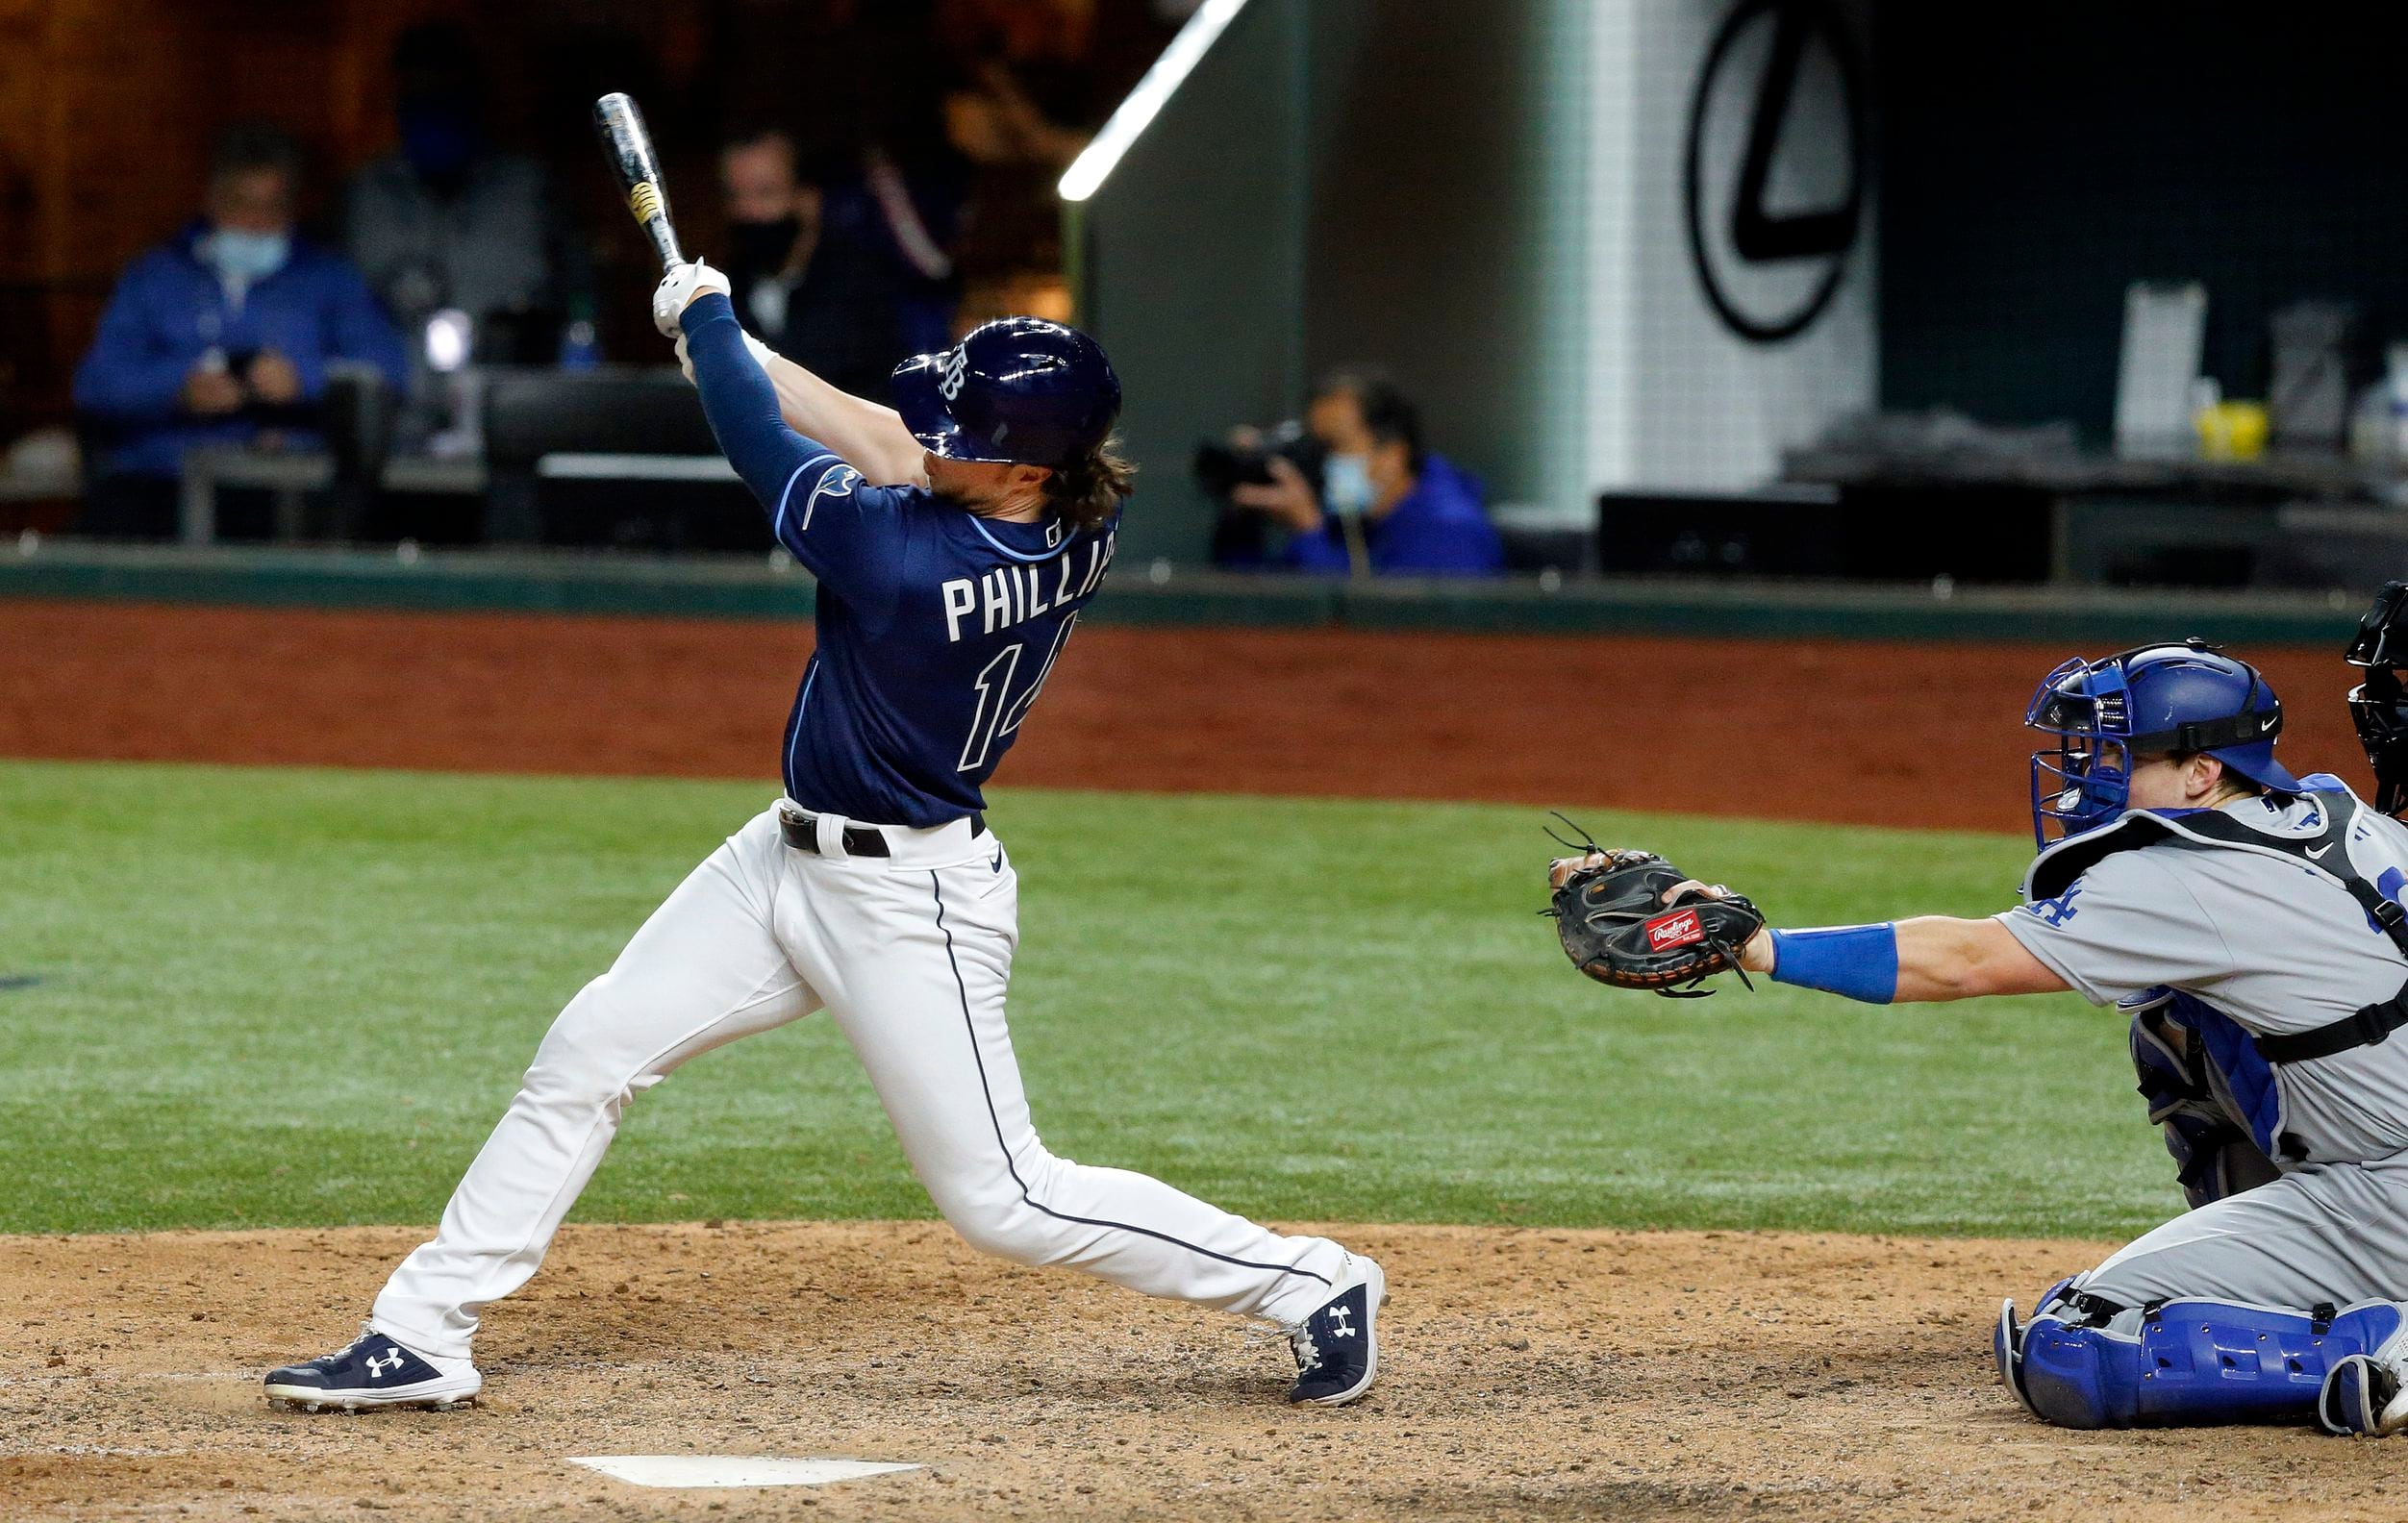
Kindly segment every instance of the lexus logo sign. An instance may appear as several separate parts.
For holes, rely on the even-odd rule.
[[[1865,158],[1859,69],[1844,22],[1829,0],[1740,0],[1713,38],[1695,85],[1685,150],[1685,214],[1691,258],[1708,301],[1729,330],[1751,342],[1775,343],[1804,332],[1832,302],[1859,235]]]

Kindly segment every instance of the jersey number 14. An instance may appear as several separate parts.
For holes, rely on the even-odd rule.
[[[1064,621],[1033,681],[1016,696],[1011,689],[1027,647],[1025,640],[1006,646],[993,657],[974,679],[977,703],[957,771],[971,772],[986,768],[997,739],[1014,735],[1043,686],[1078,619],[1074,612]]]

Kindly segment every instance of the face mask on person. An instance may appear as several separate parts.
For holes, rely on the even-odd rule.
[[[290,236],[285,232],[266,233],[218,228],[201,241],[194,252],[225,281],[252,285],[275,272],[288,261],[290,251]]]
[[[772,274],[784,269],[801,231],[800,219],[792,214],[773,219],[731,221],[728,226],[732,267],[755,274]]]
[[[1357,454],[1334,454],[1327,458],[1323,478],[1323,500],[1327,511],[1344,515],[1359,515],[1367,512],[1376,499],[1367,456]]]

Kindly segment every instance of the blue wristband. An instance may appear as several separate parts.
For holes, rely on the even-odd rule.
[[[1823,990],[1869,1003],[1887,1004],[1895,1000],[1898,976],[1897,943],[1894,922],[1870,925],[1771,933],[1775,962],[1770,975],[1775,982]]]

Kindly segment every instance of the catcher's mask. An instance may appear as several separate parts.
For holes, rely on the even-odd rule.
[[[2057,741],[2031,756],[2031,802],[2036,841],[2042,847],[2111,822],[2128,808],[2134,760],[2171,753],[2206,753],[2221,761],[2228,771],[2275,792],[2296,793],[2301,786],[2272,755],[2283,718],[2277,696],[2256,669],[2195,637],[2182,642],[2145,645],[2094,661],[2071,658],[2044,677],[2026,712],[2025,724]]]
[[[2408,802],[2408,687],[2402,684],[2401,671],[2408,662],[2408,582],[2387,582],[2361,622],[2356,636],[2345,652],[2345,661],[2363,669],[2363,682],[2347,695],[2351,718],[2377,783],[2375,807],[2386,814],[2397,814]]]

